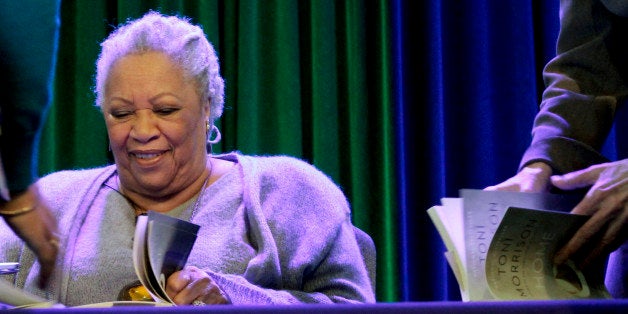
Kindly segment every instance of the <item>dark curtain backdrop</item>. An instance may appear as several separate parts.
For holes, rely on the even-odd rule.
[[[58,61],[54,85],[54,103],[50,109],[40,148],[40,173],[103,165],[111,162],[105,128],[99,111],[93,107],[92,80],[100,43],[116,24],[140,16],[150,9],[185,15],[201,25],[217,49],[227,86],[225,113],[219,125],[224,139],[213,152],[240,151],[247,154],[285,154],[303,158],[321,169],[343,188],[352,205],[354,223],[372,236],[378,249],[377,300],[384,302],[459,299],[458,287],[443,258],[444,247],[424,211],[445,196],[456,196],[459,188],[481,188],[504,180],[516,172],[520,156],[529,142],[531,126],[542,90],[541,71],[545,62],[553,56],[558,27],[558,0],[362,1],[355,0],[175,1],[153,1],[63,0]]]

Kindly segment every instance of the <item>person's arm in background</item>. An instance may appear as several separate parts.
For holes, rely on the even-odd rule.
[[[626,224],[628,212],[628,159],[610,163],[600,152],[613,123],[616,108],[621,105],[628,92],[626,81],[628,74],[628,47],[625,35],[628,30],[628,18],[611,13],[601,1],[585,0],[561,0],[561,27],[557,47],[557,56],[545,67],[544,76],[546,86],[539,112],[535,118],[531,144],[523,156],[519,173],[504,182],[485,189],[533,192],[543,192],[553,188],[564,190],[590,188],[582,201],[573,209],[573,213],[592,215],[591,219],[587,222],[556,256],[556,262],[561,263],[570,257],[585,266],[601,255],[609,254],[626,241]],[[614,12],[623,15],[628,12],[628,4],[620,4],[618,8],[613,6]]]
[[[33,184],[37,175],[37,151],[39,135],[51,100],[52,82],[55,67],[59,26],[60,1],[5,1],[0,12],[0,56],[0,68],[3,74],[2,83],[2,98],[0,102],[1,116],[0,127],[0,154],[2,162],[0,180],[4,179],[4,189],[0,203],[0,214],[8,225],[20,236],[37,255],[41,266],[41,284],[44,285],[54,269],[58,247],[58,240],[56,236],[56,222],[46,205],[39,200],[39,193]]]

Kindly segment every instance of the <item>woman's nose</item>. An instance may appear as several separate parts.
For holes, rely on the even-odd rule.
[[[157,126],[157,120],[152,110],[148,109],[136,110],[136,117],[135,122],[132,127],[130,136],[136,140],[142,142],[147,142],[156,138],[159,136],[159,130]]]

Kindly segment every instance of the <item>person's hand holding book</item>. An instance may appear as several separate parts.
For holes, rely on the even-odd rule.
[[[503,182],[494,186],[487,187],[483,190],[492,191],[501,191],[524,192],[530,192],[537,193],[549,191],[551,185],[550,178],[552,174],[552,170],[550,166],[542,162],[536,162],[524,167],[523,169],[514,176]]]
[[[207,273],[193,266],[186,266],[181,270],[174,273],[168,278],[166,285],[166,292],[171,299],[177,304],[207,305],[214,304],[230,304],[228,298],[216,283],[211,279]]]
[[[571,212],[575,214],[587,215],[592,216],[590,220],[580,228],[573,238],[556,254],[555,263],[560,264],[570,259],[574,260],[582,267],[589,265],[600,258],[604,258],[628,240],[628,159],[623,160],[595,165],[585,169],[561,175],[552,175],[552,170],[548,165],[542,162],[536,162],[525,167],[514,176],[499,184],[485,188],[485,190],[498,191],[547,192],[552,187],[567,191],[590,187],[583,199]]]
[[[573,172],[560,176],[551,176],[552,185],[563,190],[570,190],[591,187],[581,202],[573,209],[571,213],[592,216],[589,220],[584,224],[564,247],[556,254],[555,261],[558,265],[570,258],[580,263],[581,267],[585,267],[596,260],[609,254],[627,241],[628,234],[628,159],[595,165],[583,170]]]

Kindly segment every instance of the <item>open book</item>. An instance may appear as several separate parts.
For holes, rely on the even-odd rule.
[[[165,283],[167,278],[176,271],[181,270],[186,263],[197,236],[199,226],[195,224],[155,212],[150,211],[147,215],[138,216],[133,246],[133,262],[138,279],[156,302],[117,301],[86,305],[79,307],[102,307],[131,304],[159,305],[170,305],[174,304],[167,295],[165,291]],[[5,280],[0,280],[0,302],[15,307],[63,307],[63,305],[53,303],[49,301],[11,286]]]
[[[588,217],[568,213],[580,200],[572,195],[565,195],[475,190],[466,189],[460,191],[460,198],[442,198],[442,205],[433,206],[427,211],[446,246],[445,256],[458,282],[463,301],[488,300],[533,300],[556,299],[605,298],[611,297],[604,286],[605,264],[589,267],[585,270],[579,269],[570,261],[564,265],[556,266],[552,261],[554,255],[586,221]]]
[[[174,303],[167,295],[165,291],[166,281],[169,276],[184,267],[196,239],[199,226],[195,224],[151,211],[145,216],[138,216],[133,249],[133,258],[135,271],[141,283],[149,292],[155,301],[159,302]]]

